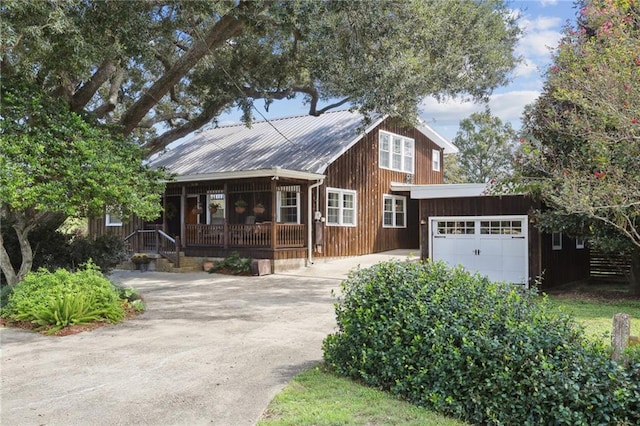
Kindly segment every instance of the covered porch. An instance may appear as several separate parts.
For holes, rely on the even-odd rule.
[[[235,251],[244,256],[269,259],[304,258],[311,255],[310,249],[313,245],[312,189],[322,184],[323,175],[284,170],[277,168],[250,172],[220,173],[227,176],[189,176],[187,180],[168,183],[163,199],[163,214],[156,222],[144,224],[146,229],[157,228],[180,241],[182,249],[187,256],[224,257]]]

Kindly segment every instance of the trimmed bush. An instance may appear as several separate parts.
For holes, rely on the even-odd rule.
[[[2,311],[2,316],[17,321],[28,321],[43,327],[49,327],[48,332],[53,333],[67,326],[77,324],[84,324],[97,321],[120,322],[124,317],[124,310],[116,288],[107,280],[93,263],[88,263],[83,270],[73,273],[63,269],[59,269],[54,272],[50,272],[44,269],[27,274],[26,278],[15,287]]]
[[[633,361],[626,367],[611,361],[607,349],[587,340],[579,327],[570,317],[555,310],[533,290],[525,290],[510,284],[489,282],[486,278],[470,274],[459,268],[450,269],[443,263],[388,262],[352,273],[342,285],[342,296],[335,308],[339,330],[324,340],[324,360],[339,373],[389,391],[422,406],[477,424],[517,424],[528,425],[551,424],[637,424],[640,395],[640,364]]]

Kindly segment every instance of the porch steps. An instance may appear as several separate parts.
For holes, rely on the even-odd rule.
[[[152,255],[152,260],[149,266],[148,270],[151,271],[181,273],[196,272],[203,271],[202,266],[203,258],[193,257],[185,257],[183,252],[180,255],[180,267],[175,267],[174,263],[173,263],[167,259],[160,257],[156,255]],[[116,269],[127,270],[137,270],[138,266],[128,260],[122,262],[116,266]]]
[[[162,258],[156,261],[156,270],[160,272],[187,273],[188,272],[198,272],[202,271],[202,259],[195,257],[188,257],[184,256],[184,253],[180,253],[180,267],[176,267],[173,263],[166,259]]]

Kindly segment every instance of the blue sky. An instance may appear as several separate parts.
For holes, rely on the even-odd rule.
[[[528,1],[512,1],[510,6],[521,14],[520,25],[523,30],[523,34],[517,48],[517,52],[524,60],[513,73],[513,80],[509,85],[495,90],[489,103],[492,113],[505,121],[511,122],[514,128],[520,129],[520,117],[525,106],[537,98],[543,86],[543,74],[550,61],[551,49],[556,46],[561,36],[562,29],[568,19],[572,24],[575,20],[576,11],[572,0],[532,0]],[[484,106],[453,99],[443,103],[438,103],[433,99],[425,99],[420,106],[420,115],[423,120],[444,137],[451,140],[458,131],[459,122],[474,112],[482,110]],[[271,119],[308,113],[308,108],[298,99],[289,101],[277,101],[272,104],[267,113],[262,107],[262,101],[255,102],[259,110],[254,112],[255,120]],[[221,116],[218,123],[223,124],[239,120],[240,114],[236,112]]]

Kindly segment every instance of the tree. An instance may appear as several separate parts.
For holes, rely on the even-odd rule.
[[[133,213],[145,218],[151,218],[159,214],[163,172],[153,171],[142,165],[143,151],[139,146],[116,131],[114,136],[107,128],[92,124],[68,109],[64,101],[42,92],[38,86],[29,80],[3,77],[0,82],[2,100],[0,108],[0,214],[3,226],[11,225],[17,236],[21,255],[20,266],[17,270],[12,266],[2,233],[0,233],[0,266],[9,286],[14,286],[32,269],[33,253],[28,234],[39,224],[59,218],[102,215],[106,204],[112,213],[124,216]]]
[[[460,128],[452,142],[460,149],[456,159],[459,169],[459,175],[457,179],[461,182],[484,183],[494,179],[506,176],[511,172],[514,153],[515,143],[517,136],[510,123],[503,123],[501,119],[492,115],[488,109],[483,112],[474,113],[469,117],[460,121]]]
[[[313,116],[346,104],[365,113],[375,111],[411,120],[417,117],[416,105],[427,95],[441,97],[462,95],[480,99],[505,82],[517,62],[513,50],[520,32],[514,16],[502,0],[441,2],[420,0],[360,2],[302,0],[283,1],[141,0],[133,2],[78,0],[45,1],[37,0],[5,0],[0,8],[3,76],[30,75],[43,91],[64,101],[69,111],[93,116],[98,122],[119,124],[123,135],[133,135],[149,154],[213,121],[228,108],[241,107],[249,124],[253,103],[261,98],[268,105],[275,100],[303,95]]]
[[[520,182],[534,191],[551,210],[539,214],[539,222],[543,228],[559,227],[591,238],[591,243],[603,249],[630,252],[632,257],[631,283],[634,293],[640,293],[640,3],[632,0],[591,0],[584,2],[576,28],[568,28],[555,54],[542,95],[524,116],[525,136],[518,168]]]

